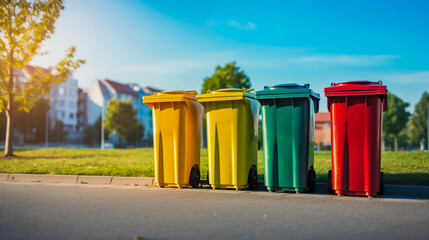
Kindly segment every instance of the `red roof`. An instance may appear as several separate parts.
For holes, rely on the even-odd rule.
[[[139,97],[139,94],[135,92],[127,85],[116,82],[109,80],[105,79],[104,82],[111,86],[116,92],[130,95],[134,96]]]
[[[144,92],[151,94],[154,94],[156,92],[162,92],[163,90],[158,89],[147,86],[147,87],[144,88]]]
[[[51,72],[47,69],[41,68],[42,67],[37,67],[29,65],[27,65],[25,69],[29,74],[33,74],[37,72],[36,71],[42,70],[46,72],[46,73],[50,73]]]
[[[315,122],[330,122],[330,113],[328,112],[319,112],[321,113],[316,113],[315,116]]]

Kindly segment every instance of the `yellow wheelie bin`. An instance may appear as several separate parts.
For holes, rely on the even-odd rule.
[[[194,187],[198,187],[200,182],[200,153],[202,117],[204,113],[204,108],[196,99],[197,91],[166,91],[162,92],[157,92],[151,96],[144,96],[142,101],[152,109],[153,119],[153,137],[155,168],[155,181],[157,186],[163,187],[168,186],[181,188],[190,186]]]
[[[258,136],[258,123],[260,104],[255,98],[255,94],[249,90],[231,88],[226,89],[220,89],[197,96],[197,100],[204,105],[207,123],[207,137],[209,172],[208,177],[209,183],[213,189],[220,188],[231,188],[240,189],[248,187],[255,190],[257,183],[257,158]]]

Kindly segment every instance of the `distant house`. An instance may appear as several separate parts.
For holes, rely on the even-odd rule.
[[[153,88],[142,88],[136,84],[123,84],[107,79],[102,81],[95,81],[88,91],[88,122],[91,126],[100,118],[102,109],[105,117],[107,104],[111,99],[116,97],[117,99],[126,100],[131,99],[131,103],[133,107],[137,112],[137,119],[141,122],[144,127],[145,131],[143,138],[144,142],[151,142],[152,138],[152,116],[150,108],[142,102],[142,97],[148,95],[152,95],[154,91],[161,91]],[[113,135],[110,140],[114,143],[118,143],[119,139]]]
[[[50,102],[50,110],[49,115],[50,125],[50,129],[53,129],[58,122],[58,121],[62,123],[65,131],[67,131],[67,141],[71,142],[75,142],[79,141],[80,136],[76,136],[78,119],[77,118],[78,106],[78,81],[70,77],[60,84],[54,84],[51,89],[50,94],[51,101]]]
[[[157,89],[152,87],[147,86],[147,87],[142,88],[143,92],[148,93],[146,94],[152,95],[156,92],[160,92],[164,90]]]
[[[40,96],[43,97],[48,97],[49,101],[48,124],[49,128],[47,132],[52,132],[56,128],[68,133],[63,137],[63,140],[70,143],[75,142],[80,140],[77,134],[77,117],[78,95],[78,81],[70,76],[60,84],[53,84],[48,96]],[[39,71],[48,73],[52,73],[53,69],[46,69],[34,66],[28,65],[22,71],[15,70],[15,78],[16,84],[24,83],[30,80],[31,76]],[[26,132],[22,138],[25,140],[32,137]],[[48,141],[52,141],[52,139],[47,139]]]
[[[78,89],[78,102],[77,121],[77,131],[84,133],[84,132],[88,125],[88,95],[86,90],[79,88]]]
[[[315,145],[319,147],[319,148],[324,147],[330,148],[331,146],[331,134],[330,130],[331,126],[330,121],[330,113],[328,112],[321,112],[315,114]]]
[[[136,84],[129,84],[130,88],[134,91],[139,94],[138,110],[137,117],[144,127],[145,131],[143,141],[151,143],[146,145],[152,145],[153,135],[153,126],[152,111],[150,107],[143,103],[142,98],[145,96],[153,95],[156,92],[161,92],[162,90],[157,89],[150,87],[145,87],[143,88]]]

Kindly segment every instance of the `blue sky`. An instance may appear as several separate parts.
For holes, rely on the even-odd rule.
[[[56,33],[44,43],[44,49],[51,54],[34,58],[33,64],[45,67],[54,65],[64,56],[65,50],[72,45],[77,47],[79,57],[88,60],[86,64],[74,74],[81,87],[88,88],[94,80],[107,78],[124,83],[137,83],[167,90],[184,89],[201,90],[203,78],[212,75],[216,66],[235,61],[250,78],[254,89],[261,89],[265,85],[293,82],[302,84],[309,83],[314,90],[322,94],[321,111],[327,111],[323,89],[331,83],[352,80],[382,80],[389,90],[411,104],[410,111],[414,111],[414,107],[424,91],[429,91],[429,2],[424,1],[297,1],[163,1],[66,0],[64,10],[56,25]]]

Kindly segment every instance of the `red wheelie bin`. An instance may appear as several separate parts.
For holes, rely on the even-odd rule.
[[[381,147],[382,113],[386,110],[387,102],[387,88],[381,81],[377,82],[361,81],[351,81],[353,82],[332,83],[330,87],[324,89],[325,94],[328,99],[328,108],[330,112],[331,125],[332,161],[332,170],[328,174],[329,192],[344,195],[376,196],[384,194],[384,177],[382,172],[380,172],[381,158]]]

